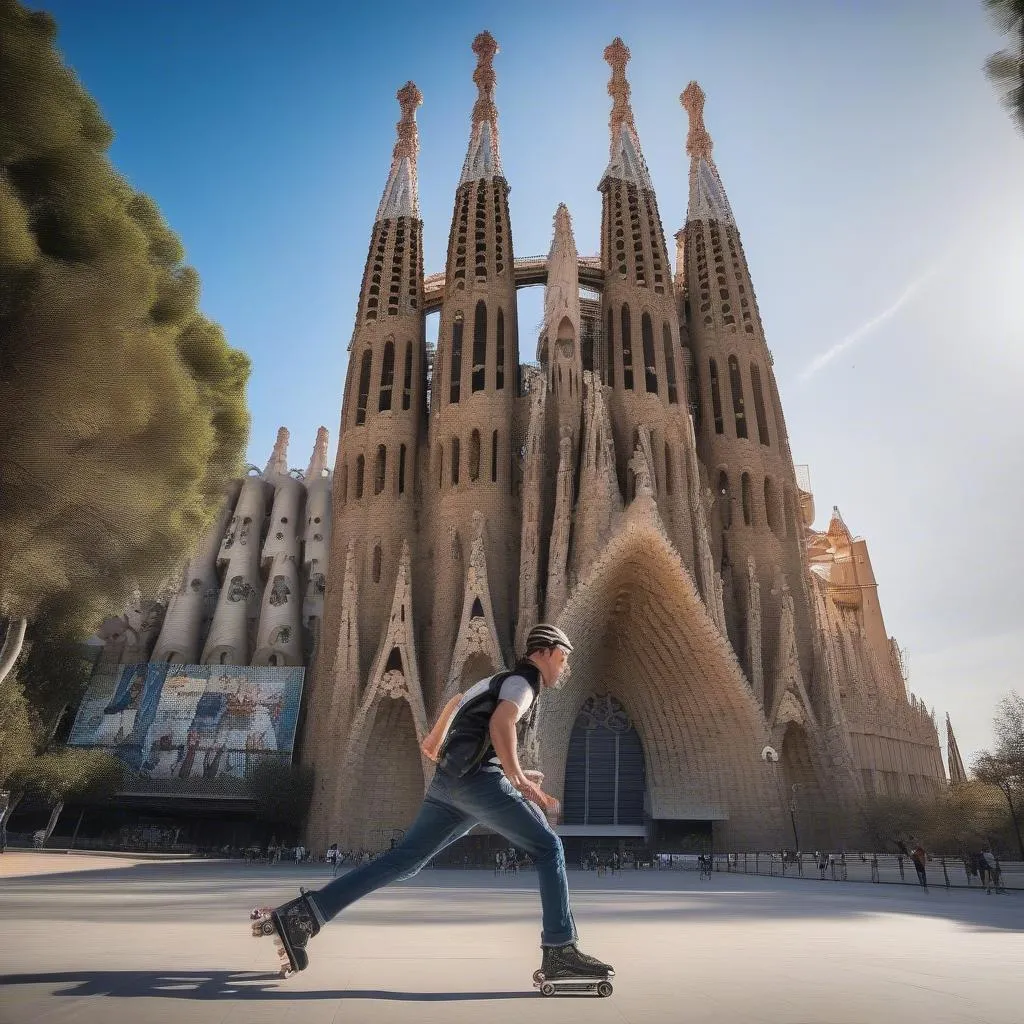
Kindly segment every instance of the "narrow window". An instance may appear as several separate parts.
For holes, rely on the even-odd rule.
[[[404,493],[405,485],[406,449],[406,445],[402,444],[400,447],[399,456],[398,479],[398,494]]]
[[[412,374],[412,343],[407,341],[405,352],[403,379],[402,410],[409,410],[411,406]]]
[[[504,387],[505,367],[505,354],[504,321],[503,311],[500,307],[497,312],[496,327],[496,389],[501,391]]]
[[[343,507],[347,502],[348,480],[348,468],[347,463],[342,465],[342,469],[340,487],[340,503]]]
[[[656,394],[658,390],[657,376],[652,322],[648,312],[643,312],[641,326],[646,388],[646,392]]]
[[[363,488],[365,464],[365,460],[363,455],[359,455],[356,461],[356,496],[357,500],[362,498],[363,494]]]
[[[634,388],[631,346],[631,319],[628,305],[624,304],[621,310],[621,341],[623,364],[623,387],[630,390]]]
[[[615,383],[615,364],[613,334],[614,319],[612,310],[609,309],[607,315],[607,329],[605,341],[606,353],[606,378],[605,383],[609,386],[614,387]]]
[[[379,542],[374,546],[372,561],[372,574],[374,583],[380,583],[382,564],[382,549]]]
[[[672,454],[670,445],[667,441],[665,444],[665,491],[666,495],[672,495],[673,491],[673,477]]]
[[[381,379],[379,396],[378,411],[385,411],[392,409],[392,395],[394,380],[394,367],[395,357],[394,344],[391,340],[385,343],[381,373]]]
[[[748,433],[745,412],[743,390],[738,361],[735,356],[730,356],[728,361],[730,382],[736,429],[737,438],[748,438]]]
[[[792,489],[787,484],[784,488],[784,512],[783,535],[787,537],[791,536],[791,531],[797,529],[796,522],[796,508]]]
[[[724,428],[723,416],[717,365],[715,359],[710,359],[709,364],[709,374],[713,415],[716,434],[724,434]]]
[[[491,482],[497,482],[498,468],[498,431],[494,430],[492,437]]]
[[[759,368],[756,363],[751,363],[750,370],[759,438],[760,444],[767,446],[771,445],[768,429]]]
[[[443,446],[439,442],[436,449],[436,459],[438,478],[438,487],[443,488]]]
[[[720,472],[718,487],[719,504],[723,528],[727,529],[730,528],[732,519],[731,500],[729,489],[729,482],[727,473],[724,470]]]
[[[584,323],[584,328],[582,350],[581,354],[582,360],[582,369],[585,371],[594,371],[594,321],[588,318]]]
[[[670,325],[666,321],[663,325],[663,344],[665,357],[668,391],[668,400],[670,404],[678,404],[678,398],[674,354]]]
[[[487,330],[487,314],[486,303],[482,300],[478,300],[475,310],[472,359],[471,392],[484,391],[486,380],[486,370],[487,348],[486,338]]]
[[[781,535],[776,490],[773,481],[767,476],[764,481],[764,499],[767,524],[772,531],[778,535]]]
[[[479,479],[480,463],[480,452],[481,442],[479,430],[474,429],[471,434],[470,440],[469,457],[469,464],[468,468],[470,480],[475,482]]]
[[[749,473],[744,472],[741,478],[741,493],[743,520],[745,525],[750,526],[752,522],[752,498],[750,478]]]
[[[366,411],[371,374],[372,356],[371,350],[367,349],[363,354],[361,362],[359,382],[359,388],[356,421],[356,425],[363,425],[366,420]]]
[[[451,354],[450,379],[450,396],[449,400],[451,404],[458,404],[460,397],[462,344],[463,328],[463,318],[461,313],[457,313],[453,324]]]
[[[454,437],[451,443],[451,482],[453,486],[459,484],[460,462],[460,442],[458,437]]]
[[[385,485],[386,467],[386,447],[380,444],[377,449],[374,472],[374,494],[377,495],[383,491]]]

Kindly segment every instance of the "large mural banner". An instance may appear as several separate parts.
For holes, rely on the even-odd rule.
[[[149,664],[120,666],[116,676],[96,675],[85,697],[69,738],[68,744],[108,749],[136,773],[149,778],[190,780],[245,777],[256,761],[270,757],[291,761],[304,676],[303,667]]]

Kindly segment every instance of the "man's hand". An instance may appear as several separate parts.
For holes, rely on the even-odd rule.
[[[557,800],[544,792],[539,785],[528,777],[527,773],[523,772],[518,778],[509,778],[512,784],[522,795],[542,809],[550,817],[555,817],[559,813],[560,805]]]
[[[436,763],[439,755],[440,744],[429,736],[424,739],[420,745],[421,753],[431,761]]]

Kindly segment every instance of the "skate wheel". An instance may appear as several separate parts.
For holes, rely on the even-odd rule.
[[[267,919],[259,925],[261,935],[268,936],[275,933],[275,929],[272,920]]]
[[[289,978],[295,973],[293,969],[289,966],[282,966],[279,973],[281,978],[285,980]]]
[[[544,982],[540,987],[541,996],[548,997],[554,995],[556,988],[551,982]]]
[[[606,981],[602,981],[597,986],[597,994],[601,997],[607,997],[611,995],[613,991],[613,987],[611,983]]]
[[[532,979],[535,985],[541,985],[543,982],[545,977],[542,970],[538,970],[533,973]]]

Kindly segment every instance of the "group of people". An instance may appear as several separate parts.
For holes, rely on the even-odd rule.
[[[501,849],[495,852],[495,874],[504,874],[508,873],[516,875],[520,866],[520,855],[518,850],[514,846],[507,849]]]
[[[991,894],[993,890],[998,894],[1005,894],[1007,890],[1002,883],[1002,868],[998,857],[993,850],[990,844],[986,844],[982,848],[965,857],[965,867],[969,882],[971,877],[977,875],[987,894]]]

